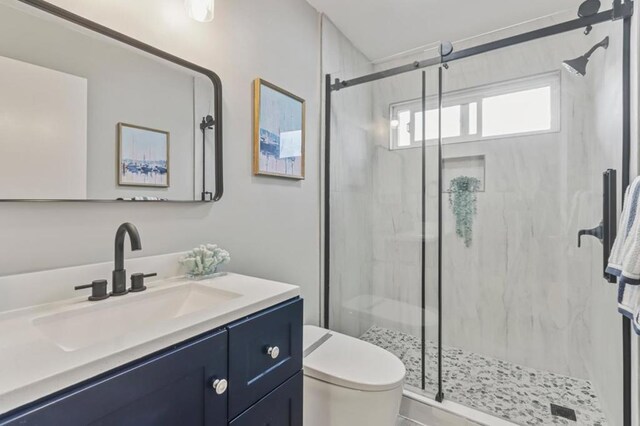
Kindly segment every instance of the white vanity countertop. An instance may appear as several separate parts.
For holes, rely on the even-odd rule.
[[[86,295],[63,301],[0,313],[0,414],[4,413],[130,362],[300,295],[299,288],[292,285],[230,273],[210,280],[190,281],[183,277],[147,283],[146,291],[94,302],[87,301]],[[199,299],[197,291],[189,297],[187,288],[216,290],[227,299],[185,314],[178,311],[183,307],[167,307],[174,312],[165,318],[149,316],[141,309],[139,322],[123,318],[118,312],[146,299],[149,313],[166,308],[162,305],[149,304],[149,300],[166,301],[170,292],[177,290],[193,305]],[[70,321],[71,328],[53,329],[49,318],[71,321],[81,313],[86,318],[90,313],[100,311],[101,318],[110,320],[100,323],[94,334]],[[75,344],[73,333],[85,334],[78,337],[83,344]],[[109,319],[109,312],[113,312],[113,318]]]

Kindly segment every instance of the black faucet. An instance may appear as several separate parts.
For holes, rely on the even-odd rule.
[[[142,247],[139,233],[136,227],[130,223],[123,223],[117,230],[115,238],[115,268],[112,274],[112,291],[111,295],[116,296],[127,294],[126,283],[126,271],[124,268],[124,243],[125,235],[128,234],[131,244],[132,251],[141,250]]]

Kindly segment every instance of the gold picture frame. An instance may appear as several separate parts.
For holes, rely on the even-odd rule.
[[[253,175],[272,176],[300,180],[305,180],[306,100],[262,79],[258,78],[254,82],[253,140]]]
[[[170,188],[170,132],[121,122],[117,124],[118,142],[117,168],[118,186]]]

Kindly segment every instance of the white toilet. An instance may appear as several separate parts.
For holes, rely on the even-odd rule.
[[[406,372],[404,365],[395,355],[374,345],[339,333],[313,326],[304,326],[304,426],[351,426],[356,425],[379,426],[395,426],[401,402],[403,383]]]

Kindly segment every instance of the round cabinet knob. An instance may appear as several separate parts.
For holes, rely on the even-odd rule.
[[[267,354],[273,359],[277,359],[279,355],[279,348],[276,346],[272,347],[269,347],[267,350]]]
[[[221,395],[225,393],[228,387],[228,383],[227,380],[223,379],[215,379],[212,383],[212,388],[215,390],[216,394]]]

